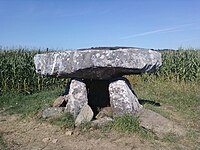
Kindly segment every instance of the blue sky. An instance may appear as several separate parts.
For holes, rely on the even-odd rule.
[[[129,46],[158,49],[169,48],[176,49],[181,46],[187,48],[187,47],[200,48],[200,0],[0,0],[0,45],[10,47],[17,46],[43,48],[64,49],[72,49],[101,46]]]

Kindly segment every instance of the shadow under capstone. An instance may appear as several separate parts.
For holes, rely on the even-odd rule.
[[[156,106],[160,106],[162,105],[158,102],[156,102],[152,100],[142,99],[138,99],[139,103],[142,105],[147,104],[145,103],[150,104]]]
[[[108,91],[109,85],[109,80],[86,80],[88,79],[84,80],[84,82],[86,85],[88,96],[88,103],[92,110],[93,110],[94,114],[94,116],[96,116],[101,108],[110,106],[109,89]]]

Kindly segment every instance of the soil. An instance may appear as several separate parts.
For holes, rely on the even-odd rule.
[[[183,140],[177,143],[169,142],[165,142],[161,140],[157,139],[145,139],[136,134],[128,134],[112,131],[108,133],[104,133],[101,131],[92,129],[86,132],[81,131],[77,129],[73,130],[66,129],[64,130],[57,126],[51,125],[47,122],[43,122],[33,119],[34,118],[28,119],[22,119],[18,116],[14,115],[4,115],[0,114],[0,132],[3,136],[4,141],[7,146],[11,150],[54,150],[52,149],[61,150],[99,150],[97,149],[104,150],[137,150],[160,150],[183,149],[197,149],[189,143]]]

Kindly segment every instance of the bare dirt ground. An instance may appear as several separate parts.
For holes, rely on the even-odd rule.
[[[108,133],[104,133],[98,130],[90,130],[84,133],[77,130],[73,130],[73,135],[66,135],[66,130],[61,129],[60,127],[51,125],[45,122],[40,122],[36,120],[32,119],[22,119],[15,115],[4,115],[0,114],[0,132],[3,136],[4,142],[7,146],[7,149],[16,150],[67,150],[112,150],[170,150],[175,149],[180,150],[184,149],[188,150],[193,149],[199,149],[193,146],[189,143],[184,140],[179,140],[179,142],[168,142],[160,140],[152,139],[144,139],[140,137],[136,134],[126,134],[118,133],[113,131]]]

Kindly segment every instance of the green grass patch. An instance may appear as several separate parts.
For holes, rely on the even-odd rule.
[[[139,123],[139,118],[137,117],[126,114],[122,116],[115,117],[112,125],[112,128],[122,132],[127,133],[139,132],[141,129]]]
[[[18,94],[7,94],[0,96],[0,101],[1,105],[0,106],[0,110],[5,110],[4,113],[13,114],[18,114],[22,116],[23,117],[30,116],[35,114],[40,110],[46,107],[48,107],[52,105],[54,99],[58,97],[61,93],[61,89],[58,88],[50,91],[44,91],[30,95]]]
[[[112,128],[113,122],[109,122],[104,125],[95,127],[98,129],[103,133],[108,133],[112,131]]]
[[[65,129],[66,128],[74,128],[75,126],[75,121],[73,115],[67,112],[65,113],[61,116],[60,117],[52,118],[48,120],[51,124],[55,125],[60,126],[60,127]]]
[[[169,105],[174,106],[174,107],[173,111],[177,111],[181,112],[184,116],[191,120],[198,120],[200,112],[200,85],[193,83],[176,82],[172,81],[156,80],[154,81],[148,82],[143,82],[138,86],[135,87],[135,91],[138,95],[139,98],[161,103],[161,105],[165,104]],[[151,107],[152,108],[157,111],[161,111],[159,109]],[[162,113],[164,112],[159,112]]]
[[[187,139],[192,140],[190,141],[195,141],[198,137],[199,136],[197,132],[194,130],[190,129],[187,133]]]
[[[137,133],[142,137],[146,139],[149,139],[154,137],[153,131],[152,133],[150,130],[145,129],[140,126],[139,119],[137,116],[130,115],[128,114],[124,114],[126,115],[119,116],[114,118],[113,122],[110,124],[111,128],[112,129],[113,129],[120,132],[129,134],[133,133]],[[107,128],[109,129],[108,126]]]
[[[88,121],[81,123],[79,127],[80,131],[85,132],[91,130],[89,129],[93,129],[92,123],[90,122],[86,122]]]

